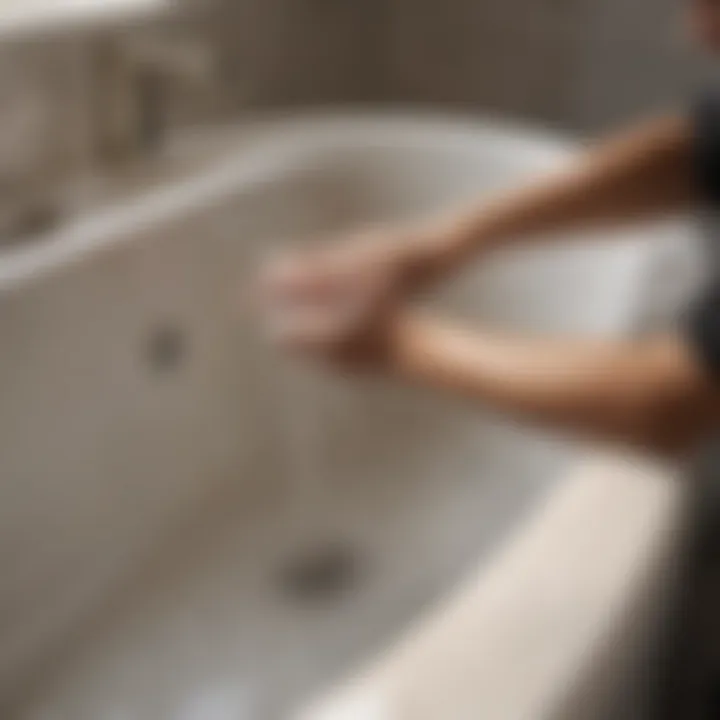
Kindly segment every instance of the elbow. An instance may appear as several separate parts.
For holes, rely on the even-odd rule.
[[[640,445],[646,450],[661,456],[679,458],[688,456],[711,435],[715,426],[714,418],[705,398],[700,395],[692,388],[657,393],[643,404],[637,422],[633,423],[636,444]]]
[[[627,392],[624,417],[633,442],[656,454],[681,458],[690,454],[710,436],[717,427],[718,413],[718,392],[716,383],[698,364],[684,343],[671,338],[647,344],[637,357],[639,364],[630,384],[632,389]]]

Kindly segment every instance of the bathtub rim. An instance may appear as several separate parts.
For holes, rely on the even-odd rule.
[[[90,211],[66,225],[19,244],[0,249],[0,294],[55,272],[88,256],[123,242],[132,242],[137,230],[183,218],[212,203],[262,183],[270,183],[281,174],[302,172],[308,161],[326,158],[339,148],[345,151],[362,149],[362,143],[402,143],[409,147],[424,147],[433,142],[433,147],[478,147],[487,142],[506,145],[508,152],[523,152],[528,168],[558,164],[571,158],[578,144],[559,135],[521,122],[426,111],[410,114],[406,110],[348,111],[341,112],[311,111],[289,115],[273,113],[259,114],[231,127],[237,141],[229,143],[227,157],[210,163],[206,168],[177,178],[164,180],[144,192],[133,194]],[[227,131],[224,126],[201,131],[198,136]]]
[[[42,246],[35,244],[0,254],[0,293],[24,287],[119,244],[135,242],[135,232],[138,227],[147,228],[147,221],[159,225],[182,216],[179,210],[189,214],[208,206],[208,201],[221,202],[224,195],[234,196],[251,183],[273,182],[277,175],[304,169],[307,145],[299,147],[289,141],[297,141],[294,132],[302,139],[312,123],[313,152],[327,141],[327,124],[346,131],[348,118],[359,131],[375,125],[379,119],[385,128],[388,118],[398,124],[395,132],[405,134],[407,117],[395,114],[378,116],[374,114],[365,118],[323,115],[319,125],[317,116],[277,120],[269,127],[264,120],[260,131],[264,139],[261,145],[240,156],[234,153],[226,163],[218,163],[185,181],[176,181],[136,198],[129,199],[97,212],[82,221],[80,229],[76,226],[51,235]],[[499,128],[484,122],[448,120],[445,127],[449,135],[457,138],[458,127],[475,137],[479,129],[482,135],[501,137],[512,143],[533,144],[534,134],[522,138],[506,137],[508,127]],[[547,139],[550,144],[537,147],[539,161],[561,160],[571,156],[571,147],[540,132],[536,137]],[[626,318],[632,323],[643,288],[631,289]],[[419,136],[430,128],[437,129],[436,118],[411,118]],[[274,140],[279,134],[286,139],[279,148]],[[289,146],[300,151],[289,158],[287,153]],[[198,197],[198,184],[202,185],[205,194]],[[629,248],[641,260],[648,253],[642,254]],[[189,197],[192,203],[182,204]],[[287,139],[288,128],[293,131]]]
[[[555,719],[574,718],[589,698],[614,706],[608,694],[627,678],[617,676],[616,658],[623,669],[629,651],[633,664],[648,648],[626,647],[636,635],[651,645],[681,589],[667,582],[675,576],[688,545],[688,523],[692,517],[692,489],[682,481],[686,471],[681,465],[618,450],[594,448],[570,468],[543,505],[530,516],[526,525],[508,537],[490,563],[470,572],[463,582],[383,650],[297,709],[292,720],[334,720],[338,718],[363,718],[369,720],[409,720],[408,710],[424,697],[436,711],[440,697],[460,717],[494,717],[500,706],[505,720],[533,717]],[[547,642],[546,624],[564,609],[583,641]],[[598,553],[590,566],[574,551],[575,546]],[[598,523],[598,506],[608,511],[602,517],[615,517],[615,524]],[[531,581],[544,582],[539,603]],[[445,718],[434,711],[422,714],[422,720]],[[470,638],[492,640],[495,644],[467,643]],[[478,695],[477,681],[488,690],[488,696]],[[519,666],[528,685],[516,680]],[[605,717],[592,706],[591,717]],[[535,662],[525,662],[528,649]],[[498,639],[508,644],[498,649]]]

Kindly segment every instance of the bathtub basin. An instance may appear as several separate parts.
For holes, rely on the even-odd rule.
[[[362,223],[421,215],[554,169],[573,156],[569,144],[525,130],[435,117],[367,116],[268,121],[237,129],[222,156],[199,170],[100,211],[31,245],[0,254],[0,398],[0,476],[4,479],[0,507],[0,705],[6,718],[269,720],[292,716],[311,698],[392,645],[419,617],[444,603],[469,576],[478,576],[552,497],[587,449],[437,396],[375,379],[353,381],[325,376],[278,358],[264,345],[239,300],[261,257],[277,248]],[[430,301],[471,319],[538,331],[620,336],[633,330],[642,314],[645,282],[656,258],[653,239],[685,231],[670,226],[627,235],[614,243],[580,242],[540,252],[519,252],[467,272]]]

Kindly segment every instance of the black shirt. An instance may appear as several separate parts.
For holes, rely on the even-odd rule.
[[[713,210],[720,211],[720,94],[709,94],[702,97],[693,110],[693,127],[692,167],[699,193],[704,203]],[[698,360],[707,371],[720,379],[720,283],[716,278],[688,308],[683,326],[688,340]]]

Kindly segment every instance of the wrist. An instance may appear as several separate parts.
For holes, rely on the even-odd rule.
[[[433,324],[432,320],[413,310],[402,310],[395,313],[389,325],[387,352],[388,368],[391,373],[401,376],[415,376],[423,360],[429,358],[428,348],[432,346],[432,340]]]
[[[406,287],[411,291],[422,290],[442,278],[445,273],[451,269],[453,264],[451,260],[453,253],[454,239],[450,227],[444,224],[433,224],[407,232],[401,251]]]
[[[481,255],[491,250],[493,245],[493,235],[492,228],[478,221],[478,217],[464,217],[451,214],[436,221],[417,233],[414,245],[414,260],[416,271],[417,285],[421,287],[441,279],[461,266],[471,256]]]

